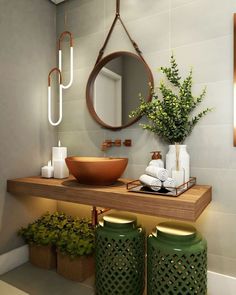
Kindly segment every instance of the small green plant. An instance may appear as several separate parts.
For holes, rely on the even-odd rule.
[[[158,94],[152,88],[152,102],[147,102],[140,94],[140,99],[141,103],[139,107],[130,114],[130,117],[141,116],[145,116],[148,120],[148,124],[140,124],[142,128],[155,133],[169,143],[182,143],[191,132],[193,128],[200,119],[212,110],[208,108],[195,115],[191,115],[195,109],[202,101],[206,93],[206,88],[204,88],[198,97],[193,96],[192,91],[192,69],[186,78],[182,82],[180,76],[178,67],[173,54],[170,61],[171,65],[170,67],[161,67],[161,70],[165,75],[171,86],[167,86],[161,81],[159,88],[162,98],[160,99]]]
[[[47,225],[48,228],[61,230],[62,229],[67,226],[67,224],[73,221],[73,217],[69,216],[62,212],[56,212],[52,214],[51,214],[48,212],[42,216],[38,221],[42,224]]]
[[[19,231],[19,235],[21,235],[28,244],[32,244],[44,246],[50,245],[54,245],[56,242],[58,238],[59,231],[53,230],[48,228],[47,226],[36,221],[35,223],[29,224],[27,228],[23,228]]]
[[[86,255],[90,255],[93,253],[95,244],[94,243],[94,230],[90,223],[88,219],[76,219],[67,226],[67,227],[63,229],[57,242],[57,249],[63,254],[68,256],[72,259],[76,257]]]
[[[86,219],[82,219],[74,218],[63,213],[56,212],[52,214],[47,213],[34,222],[30,224],[25,228],[21,228],[18,233],[23,237],[27,244],[31,244],[43,246],[51,245],[52,246],[56,246],[60,252],[73,258],[79,256],[92,254],[94,247],[94,230],[90,223],[90,221]]]
[[[32,244],[44,246],[51,245],[55,245],[62,229],[62,228],[66,226],[69,220],[69,218],[63,213],[56,212],[52,214],[51,214],[47,212],[47,213],[40,217],[39,219],[34,222],[30,224],[25,228],[21,228],[17,234],[21,235],[28,244]]]

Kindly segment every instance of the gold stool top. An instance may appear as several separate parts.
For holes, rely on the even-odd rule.
[[[118,224],[127,224],[132,223],[136,221],[136,217],[134,215],[123,213],[114,213],[107,215],[103,217],[103,220],[106,222]]]
[[[160,233],[170,235],[186,237],[196,235],[197,230],[196,229],[195,227],[189,224],[178,222],[171,221],[169,222],[163,222],[156,226],[157,234]]]

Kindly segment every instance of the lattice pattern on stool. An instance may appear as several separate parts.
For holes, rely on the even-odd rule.
[[[177,253],[175,254],[165,253],[162,251],[156,249],[152,246],[149,252],[150,273],[148,279],[149,291],[148,295],[205,295],[207,287],[206,273],[207,267],[207,253],[206,249],[201,252],[189,254]]]
[[[101,295],[141,295],[143,291],[144,285],[144,238],[142,234],[131,239],[122,239],[110,238],[97,235],[96,242],[96,294]]]

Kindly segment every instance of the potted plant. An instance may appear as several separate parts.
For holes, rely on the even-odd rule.
[[[56,255],[55,246],[59,235],[61,230],[68,221],[68,219],[65,214],[56,212],[52,214],[47,213],[34,222],[30,224],[25,228],[20,229],[19,233],[29,245],[29,259],[32,264],[39,267],[47,269],[51,269],[56,267]]]
[[[183,167],[185,175],[183,180],[188,181],[189,177],[189,158],[186,147],[183,143],[187,136],[189,136],[197,122],[211,110],[208,108],[198,113],[192,113],[202,101],[206,93],[206,88],[203,89],[199,96],[195,97],[192,93],[192,69],[183,81],[179,74],[179,70],[175,58],[172,53],[170,63],[171,63],[170,67],[161,67],[161,70],[165,75],[167,79],[167,85],[162,81],[156,91],[152,90],[152,100],[148,103],[140,94],[140,99],[141,103],[139,107],[131,113],[130,117],[139,116],[145,116],[149,122],[145,124],[140,124],[142,128],[153,132],[170,144],[170,149],[166,159],[166,167],[169,171],[169,174],[173,176],[173,172],[180,171]],[[159,93],[161,94],[159,98]]]
[[[62,230],[58,241],[57,242],[57,272],[64,277],[76,281],[83,281],[94,273],[94,260],[93,256],[94,246],[94,230],[90,223],[87,219],[76,219],[72,222],[68,223],[66,227]]]

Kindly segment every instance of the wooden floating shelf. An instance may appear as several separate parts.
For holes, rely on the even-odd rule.
[[[205,185],[196,185],[178,197],[171,197],[156,195],[150,195],[139,193],[128,192],[126,188],[126,183],[131,180],[121,179],[115,184],[111,186],[102,186],[104,187],[84,185],[80,184],[71,176],[67,179],[45,179],[38,176],[36,177],[31,177],[15,179],[7,181],[7,191],[15,195],[25,195],[76,203],[94,206],[114,209],[156,216],[192,221],[196,220],[211,201],[212,197],[212,193],[211,186]]]

